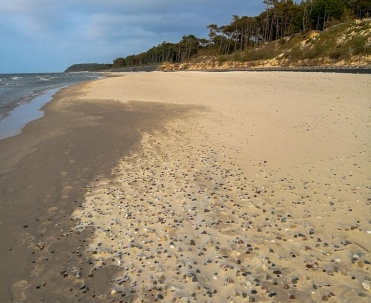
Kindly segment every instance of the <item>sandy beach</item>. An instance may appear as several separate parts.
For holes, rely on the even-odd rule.
[[[0,141],[0,298],[1,302],[346,302],[370,302],[371,200],[371,79],[370,75],[285,72],[149,72],[120,73],[108,78],[77,85],[60,91],[44,108],[46,116],[28,124],[20,135]]]

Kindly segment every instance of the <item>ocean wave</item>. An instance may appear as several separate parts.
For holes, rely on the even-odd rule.
[[[18,103],[25,104],[44,92],[55,88],[67,86],[91,79],[90,75],[86,75],[83,79],[75,75],[67,75],[62,73],[28,74],[0,74],[0,101],[1,107],[0,112],[0,116],[9,113]],[[5,108],[3,104],[9,104]]]
[[[57,78],[58,77],[44,76],[39,76],[37,77],[39,81],[49,81]]]

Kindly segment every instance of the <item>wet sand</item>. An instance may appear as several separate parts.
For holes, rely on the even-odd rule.
[[[43,297],[46,302],[74,302],[80,300],[91,300],[82,292],[69,291],[74,284],[59,273],[73,264],[81,268],[91,268],[83,254],[85,245],[89,242],[91,231],[69,234],[75,224],[70,218],[73,211],[83,203],[85,194],[91,182],[110,175],[112,167],[130,150],[139,149],[142,131],[151,132],[156,129],[161,130],[168,119],[183,115],[190,110],[190,106],[176,107],[170,105],[132,102],[125,104],[114,101],[90,101],[76,102],[85,83],[63,90],[56,95],[54,101],[45,106],[46,116],[27,125],[22,134],[0,141],[0,261],[1,265],[0,284],[0,302],[39,302]]]
[[[97,81],[64,90],[46,108],[46,116],[28,125],[21,135],[0,141],[1,259],[6,269],[1,277],[0,301],[29,302],[221,302],[368,302],[370,298],[370,204],[371,200],[370,103],[371,78],[367,75],[243,72],[219,73],[186,72],[174,73],[134,73]]]

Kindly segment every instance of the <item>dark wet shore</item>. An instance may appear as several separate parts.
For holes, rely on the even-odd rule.
[[[113,166],[125,155],[136,148],[141,138],[140,131],[150,132],[154,129],[160,130],[165,120],[175,115],[179,106],[155,105],[148,103],[133,103],[123,104],[119,102],[75,102],[82,84],[63,90],[57,94],[53,101],[44,106],[46,113],[44,117],[28,124],[21,134],[0,141],[0,269],[0,302],[68,302],[89,301],[95,292],[87,292],[83,285],[78,284],[62,275],[69,268],[78,267],[83,275],[87,274],[88,262],[83,254],[90,231],[78,232],[70,232],[74,224],[70,217],[73,211],[81,205],[89,183],[95,179],[108,177]],[[96,290],[108,287],[107,283],[101,283],[99,274],[90,283]]]

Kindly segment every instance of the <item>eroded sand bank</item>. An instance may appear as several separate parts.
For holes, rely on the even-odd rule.
[[[184,73],[166,73],[155,72],[129,74],[93,82],[82,87],[77,102],[159,102],[192,105],[192,112],[167,121],[162,129],[137,129],[142,135],[140,145],[130,151],[112,168],[110,176],[96,179],[86,184],[87,192],[72,216],[73,222],[64,237],[90,230],[87,244],[82,251],[84,266],[70,262],[62,271],[63,281],[70,281],[71,287],[65,290],[65,296],[73,299],[79,293],[83,301],[110,302],[306,302],[368,302],[370,298],[370,207],[371,169],[370,134],[371,79],[369,75],[245,72],[217,73],[188,72]]]

